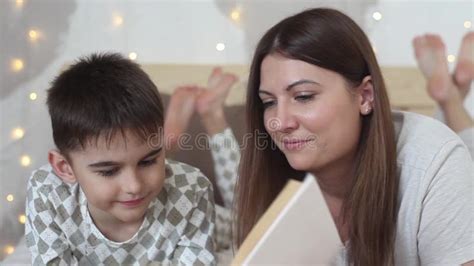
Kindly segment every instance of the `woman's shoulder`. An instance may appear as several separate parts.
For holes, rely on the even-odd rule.
[[[459,145],[464,146],[464,144],[458,135],[441,122],[433,118],[419,114],[409,112],[397,111],[393,111],[392,116],[394,124],[398,156],[400,161],[402,155],[407,156],[411,154],[420,157],[420,159],[424,159],[431,160],[435,154],[439,153],[442,148],[449,144],[454,147],[454,146]]]
[[[459,140],[459,138],[451,129],[441,122],[431,117],[415,113],[402,111],[392,111],[392,117],[395,128],[397,140],[397,146],[408,142],[412,142],[416,141],[422,143],[436,143],[441,145],[440,141],[444,141]]]
[[[408,264],[416,249],[417,260],[425,264],[439,263],[453,265],[470,258],[468,254],[472,249],[472,242],[469,238],[472,219],[472,201],[469,196],[473,191],[473,164],[467,148],[456,134],[443,124],[429,117],[406,112],[393,112],[393,120],[395,124],[397,140],[397,163],[400,182],[398,202],[399,206],[398,213],[396,249],[399,255],[397,264]]]
[[[422,174],[432,168],[437,168],[442,167],[447,160],[454,160],[456,157],[456,161],[445,165],[467,164],[471,164],[472,162],[467,148],[459,136],[445,125],[437,120],[423,115],[408,112],[394,111],[392,115],[395,128],[396,141],[397,145],[397,162],[398,166],[402,172],[409,173],[415,171],[421,171]]]

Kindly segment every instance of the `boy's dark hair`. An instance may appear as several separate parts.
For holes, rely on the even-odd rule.
[[[145,141],[153,134],[162,134],[164,119],[163,105],[158,90],[149,77],[137,64],[116,53],[104,53],[102,54],[94,54],[81,58],[53,81],[48,91],[47,104],[51,118],[54,142],[59,150],[65,154],[70,151],[85,147],[87,141],[105,136],[108,144],[116,132],[125,134],[125,130],[129,130]]]

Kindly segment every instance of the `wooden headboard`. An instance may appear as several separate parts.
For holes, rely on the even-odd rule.
[[[420,72],[415,68],[382,68],[383,73],[393,108],[412,111],[431,116],[434,111],[435,104],[429,97],[425,90],[425,82]],[[169,96],[176,86],[186,84],[198,84],[203,86],[207,83],[207,79],[212,70],[213,65],[166,65],[142,65],[143,69],[147,72],[155,83],[162,94],[165,106],[169,100]],[[245,132],[245,115],[243,105],[245,101],[246,82],[248,75],[248,67],[241,65],[225,65],[222,69],[236,74],[240,77],[240,81],[231,91],[227,101],[227,106],[224,111],[230,127],[233,131],[239,143],[242,143],[243,135]],[[179,151],[173,154],[169,155],[170,158],[190,164],[197,167],[213,182],[215,182],[215,178],[212,158],[210,152],[197,149],[183,151]],[[198,117],[195,114],[186,132],[194,136],[205,132]],[[223,202],[217,189],[215,192],[217,204]]]
[[[431,116],[435,108],[435,103],[428,95],[425,88],[426,84],[424,78],[417,68],[413,67],[383,67],[382,70],[391,102],[393,108],[419,113]],[[180,85],[193,83],[205,86],[208,76],[215,65],[197,65],[175,64],[151,64],[149,65],[142,65],[143,69],[148,73],[159,89],[161,93],[170,94],[176,86]],[[246,82],[248,75],[248,66],[242,65],[225,65],[222,69],[237,74],[240,78],[240,82],[231,91],[227,101],[227,105],[242,105],[245,100],[245,92]]]

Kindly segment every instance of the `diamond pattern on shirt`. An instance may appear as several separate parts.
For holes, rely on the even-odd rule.
[[[216,178],[216,183],[220,193],[222,196],[226,207],[216,206],[216,231],[215,235],[216,243],[216,249],[220,252],[226,249],[230,249],[232,245],[232,232],[231,228],[232,224],[232,219],[231,212],[233,201],[235,184],[237,180],[237,173],[240,160],[240,148],[236,139],[231,130],[228,128],[209,139],[212,157],[214,161],[214,167]]]
[[[166,180],[163,188],[155,200],[151,202],[139,231],[129,240],[119,243],[108,240],[93,223],[87,208],[87,201],[79,185],[63,183],[54,173],[48,164],[32,174],[28,184],[26,236],[28,246],[33,255],[32,262],[36,265],[52,264],[65,265],[75,264],[86,265],[95,265],[99,264],[112,265],[132,264],[137,265],[148,264],[153,261],[166,264],[210,264],[215,263],[213,238],[215,217],[212,185],[198,169],[182,163],[166,160]]]
[[[235,184],[237,179],[237,173],[240,160],[240,148],[236,139],[231,130],[228,128],[222,132],[213,136],[209,139],[216,177],[216,183],[220,193],[223,197],[224,203],[227,208],[231,208],[233,200]]]

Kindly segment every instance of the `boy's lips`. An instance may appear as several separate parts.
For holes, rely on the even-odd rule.
[[[125,201],[116,201],[119,203],[124,205],[128,207],[133,207],[137,206],[143,202],[146,197],[147,196],[142,196],[144,197],[141,197],[137,199]]]

